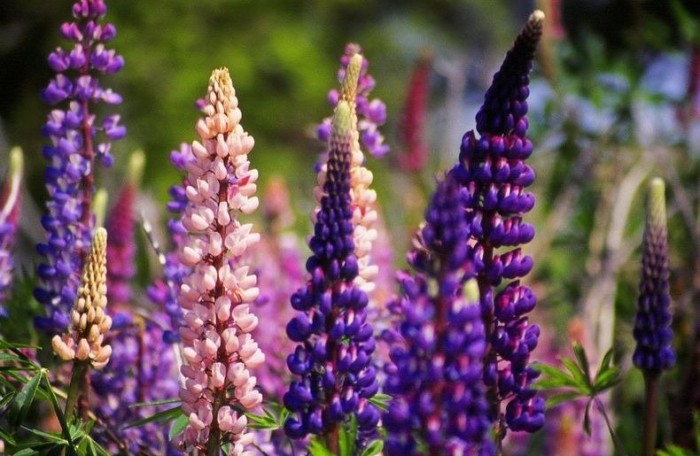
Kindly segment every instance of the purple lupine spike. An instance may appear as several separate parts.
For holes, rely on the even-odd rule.
[[[534,148],[526,135],[528,124],[526,117],[529,75],[535,50],[542,32],[543,12],[537,11],[531,15],[502,64],[485,96],[483,105],[477,115],[478,139],[472,130],[464,134],[458,164],[449,172],[466,189],[466,210],[472,214],[471,241],[474,245],[470,259],[475,269],[480,291],[482,311],[488,346],[484,367],[484,380],[488,388],[498,441],[504,437],[506,430],[533,432],[544,425],[544,401],[530,386],[538,374],[529,364],[530,354],[537,344],[540,328],[530,324],[527,315],[536,304],[536,297],[531,289],[519,282],[534,266],[531,257],[523,254],[520,246],[534,238],[534,227],[521,219],[534,206],[534,196],[525,190],[534,180],[534,170],[525,162]]]
[[[470,233],[470,215],[464,210],[463,189],[448,176],[438,187],[426,212],[425,223],[416,236],[413,249],[407,259],[415,271],[414,275],[404,273],[399,275],[402,291],[401,297],[389,305],[397,319],[396,331],[384,333],[388,339],[400,339],[391,345],[391,362],[384,367],[387,374],[385,389],[393,398],[382,420],[388,433],[386,447],[388,455],[444,454],[495,455],[495,445],[487,436],[492,422],[483,378],[483,361],[486,348],[486,341],[479,303],[478,286],[469,265],[470,248],[467,243]],[[425,449],[420,448],[419,442],[425,443]]]
[[[384,143],[384,138],[379,129],[386,121],[386,106],[381,100],[368,98],[375,85],[374,79],[367,71],[369,62],[364,59],[357,86],[356,101],[356,113],[358,117],[357,127],[361,143],[368,153],[375,157],[382,157],[390,151],[389,146]],[[351,43],[346,45],[344,54],[341,58],[341,67],[338,72],[338,78],[339,82],[344,80],[348,65],[353,55],[362,53],[362,48],[357,44]],[[325,143],[330,138],[331,130],[331,119],[327,117],[317,128],[317,138]],[[328,102],[334,109],[341,97],[335,88],[328,93]]]
[[[354,282],[358,274],[358,265],[354,250],[350,181],[353,141],[357,134],[353,106],[344,99],[335,106],[326,172],[321,191],[320,210],[316,213],[315,231],[309,243],[312,253],[305,266],[310,276],[305,287],[298,290],[291,298],[292,307],[300,313],[286,325],[289,339],[299,344],[287,360],[288,369],[296,376],[284,398],[284,404],[293,414],[285,423],[285,431],[290,438],[299,439],[311,434],[322,436],[331,452],[338,453],[339,426],[345,426],[348,416],[355,415],[361,440],[375,432],[380,413],[368,400],[377,392],[378,386],[375,368],[370,364],[375,345],[372,328],[366,320],[367,295]],[[344,85],[354,94],[363,58],[357,53],[350,61]]]
[[[643,243],[642,265],[640,286],[640,294],[637,305],[637,313],[633,334],[637,344],[633,356],[633,362],[640,370],[658,373],[663,370],[671,368],[675,363],[675,353],[672,346],[673,333],[670,327],[672,317],[670,308],[668,246],[665,200],[665,186],[663,180],[656,178],[651,181]]]
[[[37,269],[42,284],[35,290],[35,296],[46,308],[47,316],[36,319],[37,328],[53,333],[61,332],[68,327],[70,310],[75,300],[82,266],[90,247],[94,221],[91,205],[94,188],[94,163],[97,158],[107,167],[113,162],[110,152],[111,142],[124,136],[126,130],[118,124],[119,116],[109,116],[99,123],[93,111],[97,103],[117,104],[121,102],[121,96],[100,86],[99,76],[118,72],[124,62],[122,57],[103,45],[115,37],[114,25],[101,23],[107,10],[103,0],[78,0],[73,6],[74,22],[61,25],[61,35],[74,43],[70,51],[58,48],[48,57],[49,65],[57,74],[42,93],[43,100],[50,104],[64,103],[64,107],[52,110],[42,133],[51,140],[51,144],[44,147],[43,153],[48,162],[45,176],[49,199],[47,203],[48,214],[41,219],[48,236],[47,242],[38,245],[37,250],[46,260]],[[105,138],[97,143],[99,131]]]
[[[0,190],[0,318],[7,318],[7,311],[3,305],[9,294],[12,281],[13,259],[11,251],[18,225],[22,194],[20,190],[23,170],[23,156],[20,148],[16,147],[10,151],[9,167],[7,179]]]
[[[158,305],[169,317],[170,323],[167,329],[163,332],[164,340],[169,343],[179,342],[178,328],[183,324],[183,312],[178,300],[179,289],[184,279],[189,273],[191,268],[183,264],[178,257],[178,252],[184,248],[187,237],[187,233],[180,220],[187,203],[187,197],[184,190],[188,184],[186,177],[181,185],[172,185],[169,191],[171,198],[167,205],[167,209],[173,216],[167,223],[172,245],[172,251],[160,256],[160,260],[163,267],[163,278],[159,278],[147,288],[147,295],[152,302]],[[183,142],[178,150],[173,150],[170,155],[171,162],[176,169],[185,172],[188,164],[192,162],[195,158],[192,152],[191,145]]]

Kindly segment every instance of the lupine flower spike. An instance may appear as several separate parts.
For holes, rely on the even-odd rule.
[[[255,143],[240,125],[241,113],[228,70],[223,68],[213,72],[202,112],[206,116],[197,122],[196,130],[201,140],[193,142],[191,149],[193,159],[187,163],[187,186],[185,190],[188,201],[183,213],[182,224],[189,234],[180,261],[193,268],[181,287],[180,302],[184,311],[185,326],[180,328],[185,363],[180,370],[186,381],[180,391],[183,412],[190,418],[182,440],[184,449],[206,451],[206,455],[218,455],[222,444],[229,443],[233,455],[251,454],[244,449],[253,442],[254,434],[246,431],[247,419],[243,412],[257,407],[263,398],[256,388],[256,377],[249,371],[264,362],[264,356],[250,335],[258,323],[258,318],[250,312],[250,305],[258,296],[255,275],[249,273],[249,267],[241,263],[241,257],[248,247],[259,241],[259,235],[251,231],[252,225],[239,223],[238,214],[251,214],[257,207],[259,199],[255,198],[257,171],[249,168],[248,155]]]
[[[290,438],[298,439],[312,434],[321,435],[332,454],[338,454],[339,427],[346,425],[351,414],[356,416],[360,438],[370,436],[376,429],[380,414],[368,400],[378,391],[376,373],[370,359],[375,347],[372,328],[366,321],[367,294],[354,283],[359,270],[353,237],[353,213],[351,203],[351,173],[354,145],[357,140],[356,120],[353,104],[341,98],[333,115],[328,161],[321,191],[320,208],[315,217],[315,229],[309,245],[313,253],[305,265],[310,277],[306,285],[292,296],[291,305],[300,313],[287,325],[287,335],[299,345],[287,360],[288,369],[299,378],[293,382],[284,397],[284,404],[293,414],[285,423],[285,431]],[[344,82],[348,94],[354,94],[363,59],[356,53],[349,62]]]
[[[335,107],[341,99],[352,107],[353,122],[358,126],[359,133],[351,145],[351,207],[353,217],[355,252],[359,267],[359,273],[355,281],[360,288],[371,295],[375,287],[374,281],[378,272],[378,268],[371,258],[372,246],[378,235],[374,225],[378,217],[376,206],[377,194],[371,187],[374,175],[364,166],[365,156],[361,147],[361,143],[371,154],[380,156],[388,152],[388,146],[383,145],[383,138],[376,128],[385,122],[385,105],[377,98],[368,103],[367,96],[374,86],[374,80],[367,72],[367,60],[363,58],[358,81],[349,82],[347,75],[349,63],[354,55],[361,55],[361,48],[354,44],[348,44],[341,62],[342,66],[339,72],[339,78],[343,82],[341,91],[331,90],[328,101]],[[315,216],[319,210],[328,166],[324,162],[329,157],[322,157],[315,192],[317,207],[311,220],[316,223]],[[327,142],[331,133],[329,119],[319,129],[319,139]],[[371,136],[371,146],[367,142]]]
[[[427,211],[425,223],[416,235],[408,260],[415,271],[413,275],[404,273],[399,276],[402,290],[401,297],[389,305],[397,316],[398,333],[386,331],[385,336],[394,343],[390,353],[392,362],[385,366],[387,376],[385,389],[393,398],[382,420],[388,433],[386,449],[388,455],[488,455],[495,454],[495,447],[488,434],[491,425],[490,412],[483,380],[483,358],[487,347],[479,302],[479,289],[468,263],[469,220],[463,202],[465,192],[448,176],[438,186]]]
[[[106,333],[110,330],[112,322],[111,318],[106,312],[107,299],[106,260],[107,233],[104,228],[100,227],[95,230],[92,247],[87,258],[77,299],[71,313],[71,324],[69,330],[61,336],[55,335],[52,340],[53,351],[64,361],[73,361],[74,365],[68,397],[66,404],[66,415],[67,419],[71,418],[80,390],[85,394],[85,377],[88,367],[100,370],[108,363],[112,352],[111,346],[104,341]]]
[[[492,408],[492,418],[496,423],[497,441],[501,441],[507,430],[534,432],[544,424],[544,401],[530,386],[538,374],[529,364],[530,353],[536,347],[539,334],[539,326],[530,324],[527,315],[535,306],[536,298],[532,290],[518,281],[533,268],[532,257],[523,254],[520,246],[534,238],[534,227],[523,221],[523,215],[531,210],[535,202],[534,196],[525,189],[534,182],[535,172],[525,161],[533,151],[532,143],[527,137],[527,104],[529,76],[536,47],[542,32],[544,13],[536,10],[530,17],[503,62],[484,98],[484,102],[476,117],[476,127],[480,137],[470,130],[463,136],[459,162],[450,172],[467,191],[466,206],[471,218],[471,243],[475,244],[470,258],[476,270],[488,348],[484,368],[484,378]],[[504,412],[501,403],[507,403]]]
[[[7,317],[7,311],[3,305],[9,294],[12,281],[13,259],[11,251],[18,226],[21,201],[21,186],[23,170],[23,156],[20,148],[16,147],[10,151],[9,167],[7,179],[0,190],[0,318]]]
[[[369,94],[374,89],[375,83],[374,79],[367,71],[369,62],[364,59],[356,89],[356,97],[354,101],[356,108],[356,113],[359,118],[357,125],[360,142],[365,150],[374,157],[382,157],[388,153],[390,149],[384,142],[384,137],[377,129],[386,122],[386,105],[379,99],[368,100]],[[351,43],[346,45],[344,54],[341,59],[341,67],[338,72],[338,81],[342,82],[346,78],[346,74],[349,63],[354,55],[363,53],[359,44]],[[329,140],[331,133],[331,119],[327,117],[317,129],[317,137],[325,143]],[[343,94],[333,88],[328,95],[328,102],[334,109]]]
[[[650,185],[646,221],[643,241],[642,264],[640,288],[635,325],[633,334],[637,344],[633,356],[633,364],[644,372],[646,394],[643,456],[655,454],[657,423],[657,408],[659,389],[659,378],[662,371],[671,368],[675,363],[675,354],[672,345],[671,315],[669,285],[669,269],[666,210],[665,201],[665,185],[663,179],[655,178]]]
[[[36,320],[37,327],[51,333],[58,333],[66,329],[70,322],[70,310],[75,300],[82,267],[89,251],[94,223],[91,202],[94,189],[94,168],[97,157],[106,166],[110,166],[113,160],[110,154],[111,141],[121,139],[127,131],[119,123],[119,115],[111,115],[98,122],[94,112],[96,103],[120,104],[121,96],[100,86],[98,75],[117,73],[124,64],[123,58],[104,46],[117,35],[114,25],[101,23],[107,9],[103,0],[78,0],[73,6],[75,21],[61,25],[61,35],[74,43],[72,50],[57,48],[49,57],[49,65],[57,74],[42,93],[44,101],[52,105],[63,103],[65,107],[52,110],[42,133],[51,140],[51,144],[44,147],[43,153],[48,162],[45,176],[49,199],[47,203],[48,214],[43,217],[42,224],[48,235],[48,241],[36,247],[46,261],[37,268],[42,284],[35,291],[35,296],[46,308],[47,316]],[[104,135],[104,141],[96,144],[98,131]]]

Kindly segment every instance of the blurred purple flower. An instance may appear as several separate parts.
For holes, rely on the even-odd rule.
[[[23,157],[21,149],[15,148],[10,151],[9,166],[7,178],[0,190],[0,318],[8,317],[6,309],[3,305],[8,297],[11,288],[13,268],[14,264],[11,250],[14,243],[15,236],[18,226],[22,194],[21,190],[23,167]]]

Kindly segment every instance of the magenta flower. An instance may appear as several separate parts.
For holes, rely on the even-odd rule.
[[[249,333],[258,325],[258,318],[250,312],[250,306],[259,295],[255,277],[240,260],[248,247],[259,241],[259,235],[252,232],[252,225],[240,223],[236,216],[253,212],[259,204],[255,196],[257,171],[250,169],[248,154],[255,143],[240,125],[241,113],[232,83],[227,69],[216,69],[210,78],[203,118],[198,121],[196,129],[200,139],[192,144],[191,152],[194,158],[187,165],[186,205],[181,222],[189,234],[180,261],[192,268],[181,287],[180,302],[184,311],[185,325],[180,328],[185,363],[180,370],[186,381],[180,391],[182,410],[190,420],[181,438],[184,449],[205,451],[209,454],[217,454],[221,444],[230,443],[233,447],[232,454],[241,454],[254,438],[254,434],[246,430],[248,418],[241,412],[258,407],[263,397],[256,388],[256,379],[249,370],[263,364],[265,357]]]

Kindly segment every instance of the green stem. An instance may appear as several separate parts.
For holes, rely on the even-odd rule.
[[[206,456],[218,456],[220,453],[220,431],[218,426],[212,426],[210,433],[209,438],[207,445]]]
[[[659,372],[644,371],[645,389],[644,433],[642,452],[642,456],[654,456],[655,452],[657,433],[657,419],[658,407],[659,385]]]
[[[79,361],[75,361],[67,396],[65,408],[65,421],[69,424],[73,417],[81,390],[81,386],[87,372],[87,363]]]

